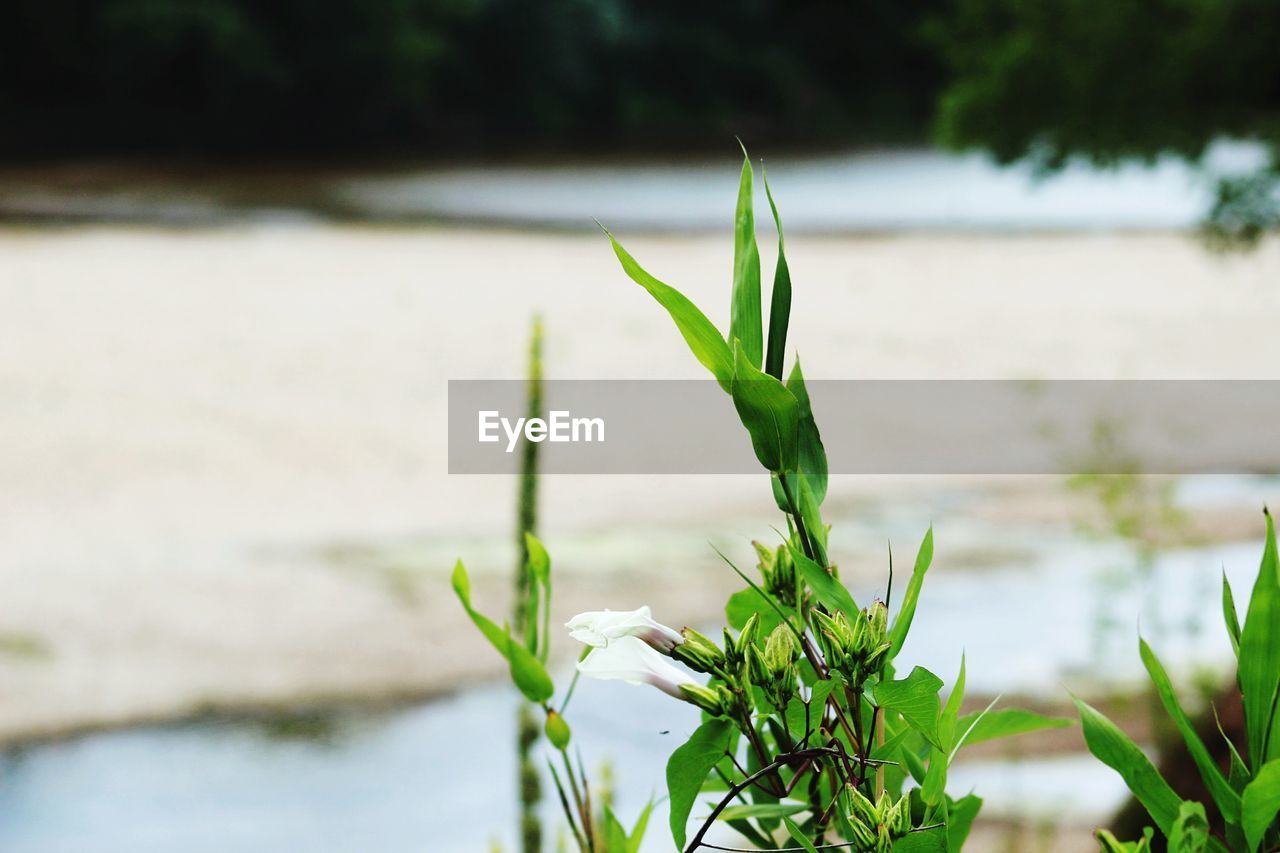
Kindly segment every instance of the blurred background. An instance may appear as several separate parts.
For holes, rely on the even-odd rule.
[[[516,480],[446,474],[446,380],[523,376],[531,316],[544,317],[546,375],[557,378],[701,378],[666,316],[622,274],[591,218],[605,222],[653,273],[683,290],[723,326],[727,318],[739,136],[765,164],[787,228],[795,296],[791,330],[811,378],[1275,379],[1280,351],[1280,160],[1280,7],[1271,0],[1113,4],[1093,0],[739,3],[731,9],[659,0],[319,0],[262,4],[240,0],[14,0],[0,27],[0,848],[9,851],[516,851],[515,695],[447,587],[454,558],[466,558],[482,610],[509,608],[515,550]],[[862,599],[884,586],[888,544],[909,555],[932,522],[938,552],[904,659],[953,678],[964,648],[973,707],[995,698],[1068,714],[1067,687],[1096,701],[1172,768],[1181,760],[1152,718],[1136,647],[1137,622],[1202,710],[1226,686],[1231,655],[1216,603],[1222,571],[1246,590],[1261,554],[1262,504],[1280,499],[1280,480],[1262,472],[1214,477],[833,477],[827,509],[836,561]],[[650,605],[663,623],[717,626],[735,581],[708,544],[745,561],[776,520],[764,477],[552,477],[541,481],[540,533],[555,558],[557,613]],[[972,845],[981,850],[1089,850],[1091,831],[1127,806],[1122,783],[1089,758],[1074,728],[974,750],[952,781],[987,798]],[[600,682],[579,687],[574,734],[595,770],[607,766],[624,822],[664,787],[662,765],[694,720],[655,692]],[[665,850],[665,817],[654,816],[650,850]],[[548,802],[547,850],[559,825]],[[1100,454],[1123,439],[1100,431]]]

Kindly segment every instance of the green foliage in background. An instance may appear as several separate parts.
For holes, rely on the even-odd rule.
[[[923,136],[940,78],[938,64],[917,35],[919,20],[942,0],[907,4],[886,0],[864,2],[752,0],[732,7],[662,0],[279,0],[12,0],[0,13],[0,150],[30,155],[153,152],[172,154],[476,150],[477,144],[523,151],[533,144],[638,147],[686,146],[735,133],[806,143]]]
[[[1280,714],[1280,569],[1274,524],[1268,512],[1264,554],[1242,626],[1230,584],[1223,578],[1222,608],[1227,631],[1238,658],[1237,684],[1242,694],[1248,745],[1245,756],[1222,734],[1231,754],[1229,767],[1219,767],[1184,710],[1160,659],[1144,639],[1139,642],[1139,652],[1164,709],[1181,735],[1212,800],[1208,804],[1182,800],[1137,745],[1100,712],[1077,699],[1087,745],[1094,755],[1120,774],[1172,850],[1188,853],[1211,851],[1255,852],[1280,850]],[[1105,851],[1149,850],[1150,836],[1136,842],[1120,842],[1107,833],[1099,833]],[[1211,831],[1205,808],[1215,811],[1225,829],[1221,837]]]
[[[1256,241],[1265,230],[1280,224],[1280,86],[1280,5],[1271,0],[1159,0],[1143,3],[1049,0],[1022,3],[1011,0],[954,0],[950,13],[931,22],[930,33],[948,68],[950,81],[941,93],[937,123],[940,139],[955,147],[983,147],[1004,164],[1027,157],[1047,171],[1061,169],[1074,154],[1108,166],[1127,158],[1151,159],[1166,153],[1197,162],[1215,139],[1226,137],[1259,140],[1269,150],[1270,162],[1256,173],[1222,181],[1207,224],[1211,235],[1222,241]]]

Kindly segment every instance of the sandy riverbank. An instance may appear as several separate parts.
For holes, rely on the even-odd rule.
[[[529,314],[541,310],[548,325],[548,373],[562,378],[700,376],[666,318],[620,271],[599,237],[442,229],[337,228],[307,225],[185,231],[97,228],[0,232],[0,693],[0,739],[189,713],[201,707],[269,704],[309,697],[426,694],[494,668],[463,623],[444,580],[455,554],[469,557],[481,600],[497,600],[505,585],[513,484],[502,478],[449,478],[445,473],[446,379],[517,376]],[[1183,236],[916,237],[797,237],[788,244],[797,291],[792,334],[812,377],[1274,378],[1280,369],[1280,243],[1247,257],[1216,258]],[[571,611],[641,594],[673,622],[706,619],[731,581],[706,556],[707,538],[758,536],[771,520],[765,486],[738,478],[559,478],[546,482],[543,530],[560,555],[562,610]],[[625,241],[653,272],[686,290],[719,321],[726,314],[731,245],[724,237],[645,237]],[[832,499],[867,506],[894,490],[913,530],[946,510],[921,483],[837,480]],[[988,500],[1010,514],[1056,511],[1052,489]],[[693,585],[677,596],[664,576]]]

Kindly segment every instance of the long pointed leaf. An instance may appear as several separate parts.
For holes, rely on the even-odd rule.
[[[830,610],[843,612],[850,621],[863,618],[856,603],[848,589],[836,578],[808,557],[792,543],[788,543],[792,559],[802,579],[810,588],[820,603]]]
[[[795,841],[808,853],[818,853],[817,849],[812,842],[789,817],[784,817],[783,821],[790,837]]]
[[[1280,753],[1280,739],[1272,735],[1275,724],[1277,689],[1280,685],[1280,562],[1277,558],[1276,535],[1273,521],[1269,511],[1266,515],[1266,543],[1259,571],[1251,597],[1240,641],[1239,666],[1239,680],[1244,702],[1250,761],[1251,767],[1258,768]]]
[[[1231,586],[1224,571],[1222,581],[1223,579],[1222,603],[1224,618],[1228,634],[1234,652],[1239,658],[1239,651],[1241,631],[1238,615]]]
[[[798,404],[798,474],[806,480],[815,502],[820,506],[825,499],[828,483],[828,464],[824,446],[812,412],[811,403],[798,358],[786,382],[787,389],[792,392]]]
[[[1209,792],[1228,823],[1235,824],[1240,822],[1240,796],[1235,792],[1200,738],[1194,726],[1181,707],[1167,673],[1155,654],[1145,640],[1140,640],[1140,655],[1167,713],[1172,717],[1192,757]]]
[[[734,371],[732,350],[712,323],[690,300],[677,290],[655,278],[642,268],[606,229],[605,231],[623,269],[632,280],[647,290],[668,312],[694,355],[713,375],[724,390],[729,391]]]
[[[1272,761],[1263,766],[1254,779],[1246,786],[1243,797],[1243,828],[1250,852],[1256,851],[1267,830],[1271,826],[1280,810],[1280,761]]]
[[[965,742],[970,745],[993,739],[1027,733],[1049,728],[1058,728],[1069,727],[1074,722],[1070,719],[1049,717],[1021,709],[1008,708],[981,713],[973,713],[960,718],[957,727],[960,732],[967,732]]]
[[[541,662],[521,643],[510,635],[509,631],[499,627],[492,621],[474,609],[471,602],[469,580],[463,563],[460,559],[455,565],[451,580],[453,588],[469,617],[489,642],[508,662],[511,676],[515,684],[530,702],[540,703],[549,700],[554,692],[554,685]]]
[[[891,649],[888,656],[891,661],[897,655],[906,639],[917,605],[924,578],[931,563],[933,555],[933,529],[931,525],[922,542],[904,597],[902,606],[893,623],[889,635]]]
[[[1121,775],[1129,789],[1144,807],[1162,833],[1168,836],[1178,816],[1181,800],[1138,746],[1106,717],[1083,701],[1076,699],[1086,744],[1093,755]]]
[[[778,236],[778,253],[771,296],[767,342],[766,364],[765,372],[782,379],[791,305],[792,289],[789,267],[786,260],[783,225],[769,186],[767,175],[762,168],[762,174],[768,200],[775,223]]]
[[[744,353],[753,366],[760,368],[763,362],[763,348],[760,259],[756,241],[752,192],[753,169],[745,151],[735,217],[735,247],[731,314],[728,341],[739,340]]]
[[[799,405],[793,394],[777,379],[762,372],[751,363],[745,350],[740,346],[735,346],[735,364],[730,389],[740,419],[749,432],[753,448],[760,463],[771,472],[782,473],[795,470],[798,456],[798,435]]]

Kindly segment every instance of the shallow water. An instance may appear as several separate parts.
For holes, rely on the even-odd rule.
[[[1025,163],[1003,169],[981,154],[960,155],[930,150],[871,151],[822,156],[767,158],[769,174],[788,229],[795,231],[993,230],[998,231],[1181,229],[1197,224],[1213,199],[1213,175],[1247,168],[1259,161],[1260,152],[1247,144],[1218,144],[1201,173],[1170,157],[1148,166],[1134,162],[1109,171],[1074,162],[1059,174],[1044,179]],[[695,163],[481,167],[436,169],[336,181],[329,192],[336,203],[375,218],[434,218],[590,228],[585,210],[613,228],[679,230],[727,227],[733,211],[724,204],[737,190],[737,163],[730,159]],[[763,192],[757,195],[756,217],[767,222],[770,214]]]
[[[0,763],[0,848],[13,853],[158,850],[211,851],[481,851],[496,839],[512,850],[514,817],[512,712],[517,699],[506,686],[491,686],[397,711],[341,712],[299,720],[206,722],[106,733],[9,752]],[[929,580],[900,665],[925,665],[952,681],[962,649],[967,654],[969,695],[1009,693],[1062,697],[1063,687],[1131,686],[1143,676],[1134,643],[1137,620],[1177,675],[1228,664],[1230,653],[1220,625],[1217,591],[1223,566],[1237,590],[1247,590],[1257,566],[1259,542],[1168,551],[1147,574],[1115,582],[1115,566],[1132,568],[1132,555],[1118,545],[1010,528],[1004,542],[1029,549],[1029,557],[998,569],[942,572]],[[696,713],[652,690],[613,683],[582,682],[569,710],[578,746],[591,763],[607,760],[615,769],[618,812],[630,822],[650,795],[664,793],[664,759],[696,724]],[[1123,801],[1124,789],[1106,768],[1080,755],[1007,761],[985,760],[956,766],[951,783],[956,793],[976,789],[986,800],[986,814],[1019,820],[1091,825]],[[1208,506],[1251,496],[1266,482],[1241,477],[1187,481],[1182,502]],[[649,850],[667,850],[666,813],[660,806],[652,817]],[[1105,685],[1094,665],[1105,659]],[[1116,614],[1111,625],[1100,614]]]
[[[730,146],[723,157],[700,159],[413,166],[389,166],[375,171],[325,170],[307,174],[191,175],[74,172],[52,182],[42,173],[8,175],[0,186],[0,219],[64,221],[118,221],[194,225],[239,221],[299,224],[333,217],[361,221],[439,221],[594,230],[592,216],[616,229],[670,231],[720,229],[730,226],[740,163]],[[1170,157],[1103,170],[1078,161],[1046,179],[1025,163],[1003,168],[983,155],[950,153],[931,149],[894,149],[767,157],[769,174],[788,228],[793,232],[996,231],[1001,232],[1183,229],[1196,225],[1212,202],[1215,175],[1251,170],[1266,162],[1265,150],[1249,143],[1222,142],[1212,147],[1201,169]],[[770,214],[763,192],[756,195],[756,217],[767,222]]]

